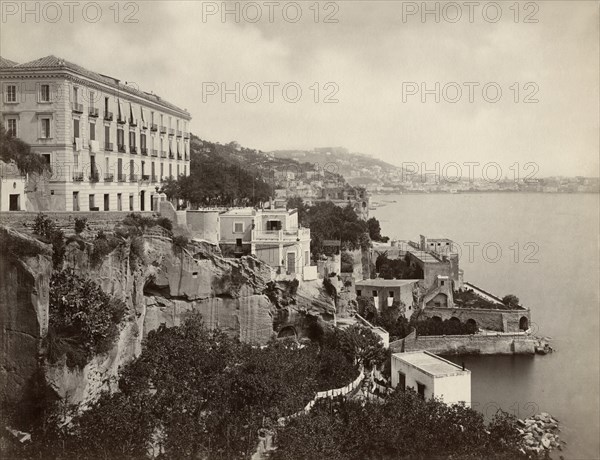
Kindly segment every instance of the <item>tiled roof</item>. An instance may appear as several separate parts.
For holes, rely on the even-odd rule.
[[[2,58],[0,55],[0,68],[9,68],[17,65],[19,64],[15,62],[5,58]]]
[[[156,95],[145,92],[128,85],[123,84],[118,79],[91,71],[71,62],[53,55],[49,55],[36,60],[11,66],[6,66],[2,65],[2,67],[10,67],[14,70],[64,69],[69,70],[80,75],[110,86],[124,92],[129,93],[177,111],[190,114],[185,110],[174,105]]]

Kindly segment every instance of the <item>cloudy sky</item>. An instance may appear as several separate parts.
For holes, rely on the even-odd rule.
[[[68,5],[57,1],[60,11],[46,3],[29,3],[30,9],[39,8],[39,17],[32,13],[22,17],[21,2],[3,2],[0,35],[0,54],[19,63],[53,54],[99,72],[132,82],[143,90],[152,91],[193,113],[192,131],[204,139],[223,142],[235,140],[245,146],[262,149],[311,149],[317,146],[344,146],[353,151],[367,153],[398,165],[409,162],[437,163],[496,162],[510,178],[509,168],[516,163],[523,174],[526,162],[538,164],[538,176],[561,175],[599,175],[599,9],[596,1],[540,1],[527,3],[499,2],[500,9],[480,1],[471,12],[465,3],[428,3],[429,10],[439,9],[439,23],[433,13],[421,17],[421,2],[365,1],[315,2],[227,3],[229,10],[239,9],[239,23],[233,13],[223,17],[223,2],[131,2],[116,9],[113,2],[78,2],[70,19]],[[233,91],[223,101],[222,87]],[[422,101],[422,89],[432,90]],[[239,83],[239,103],[234,98]]]

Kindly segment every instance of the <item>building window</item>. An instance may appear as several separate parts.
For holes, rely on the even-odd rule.
[[[15,119],[8,119],[7,122],[7,130],[8,134],[14,137],[17,137],[17,120]]]
[[[93,109],[95,107],[95,103],[94,99],[95,97],[95,93],[92,91],[90,91],[89,94],[89,107]]]
[[[90,211],[93,211],[95,207],[95,198],[94,194],[90,194],[89,197],[89,207]]]
[[[377,290],[373,290],[372,293],[373,297],[378,297],[378,293]]]
[[[122,211],[122,195],[123,194],[119,193],[117,195],[117,209],[118,211]]]
[[[7,85],[6,87],[6,91],[5,102],[10,103],[16,103],[17,101],[17,86],[15,85]]]
[[[42,118],[41,121],[41,138],[43,138],[47,139],[51,138],[50,122],[50,118]]]
[[[357,289],[356,292],[357,297],[360,297],[362,295],[362,291],[359,289]]]
[[[388,295],[389,296],[387,297],[394,298],[394,291],[389,291]]]
[[[235,222],[234,225],[234,233],[243,233],[244,231],[244,226],[243,222]]]
[[[169,178],[172,178],[172,164],[169,164]]]
[[[90,123],[89,126],[89,137],[92,141],[96,140],[96,136],[95,123]]]
[[[50,85],[46,84],[42,84],[41,86],[40,84],[40,102],[50,102]]]
[[[164,176],[164,163],[161,163],[160,166],[160,179],[162,180]]]
[[[445,285],[445,281],[443,280],[441,280],[441,286],[444,286]]]
[[[418,395],[421,399],[425,399],[425,390],[426,386],[424,384],[417,382],[417,391]]]
[[[131,193],[130,192],[129,199],[129,210],[132,211],[134,210],[134,195]]]
[[[79,119],[74,119],[73,122],[74,122],[73,127],[74,125],[74,136],[75,138],[79,138],[80,136],[79,123]]]
[[[73,89],[73,101],[76,105],[78,102],[78,87],[74,86]]]

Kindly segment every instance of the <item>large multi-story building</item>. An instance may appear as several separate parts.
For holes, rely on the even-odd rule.
[[[169,177],[175,178],[190,173],[189,123],[191,119],[190,114],[152,93],[145,92],[115,78],[93,72],[53,55],[21,64],[0,58],[0,71],[1,93],[0,108],[3,123],[8,132],[31,145],[32,151],[43,155],[51,165],[53,173],[39,183],[28,183],[21,207],[25,210],[87,211],[94,210],[146,211],[155,209],[161,182]]]

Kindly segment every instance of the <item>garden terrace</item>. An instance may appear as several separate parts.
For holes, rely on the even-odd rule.
[[[471,288],[456,290],[453,295],[455,306],[459,308],[472,308],[479,309],[502,310],[520,310],[524,307],[512,305],[507,305],[498,300],[491,300],[480,295]]]

